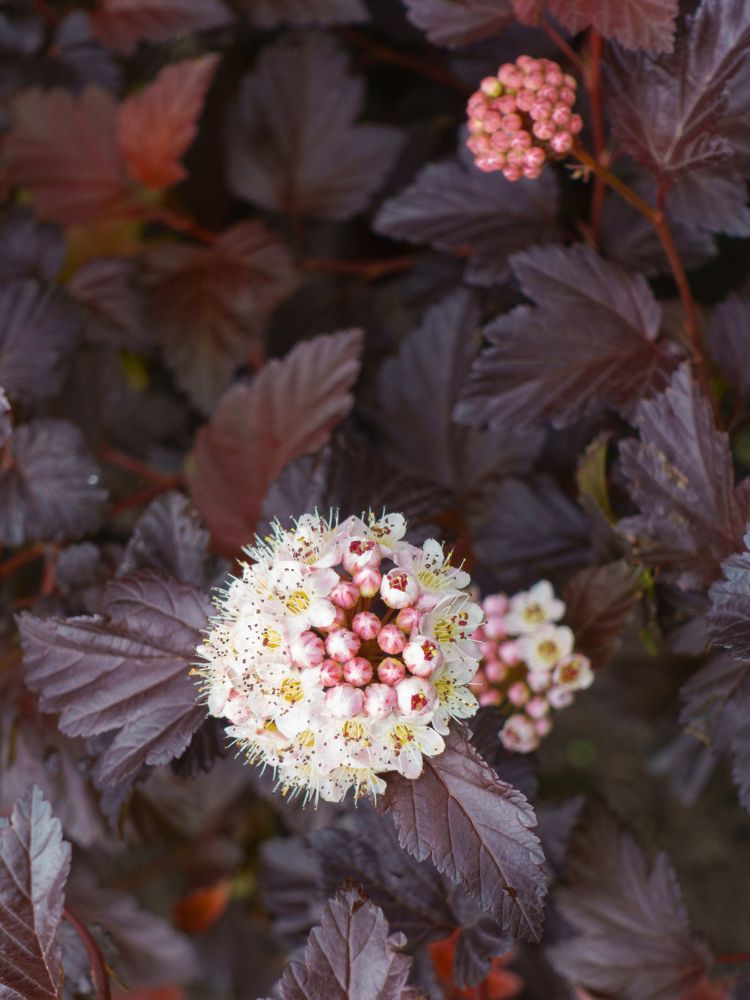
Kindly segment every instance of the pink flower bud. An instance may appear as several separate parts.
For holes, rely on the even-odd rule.
[[[480,631],[481,627],[476,629],[473,638],[478,641],[481,655],[483,659],[492,661],[497,658],[498,650],[498,643],[494,641],[488,640],[481,641],[477,639],[477,635]]]
[[[546,715],[549,711],[550,707],[547,699],[536,695],[529,699],[525,706],[526,713],[533,719],[539,719]]]
[[[380,590],[382,600],[389,607],[396,609],[401,609],[405,607],[414,605],[420,594],[419,582],[413,574],[406,570],[396,568],[389,571],[382,579]]]
[[[498,97],[502,92],[502,85],[497,77],[489,76],[481,80],[480,88],[483,93],[492,98]]]
[[[558,103],[554,108],[551,117],[551,119],[558,127],[567,125],[570,119],[571,115],[569,107],[562,103]]]
[[[515,151],[523,151],[528,149],[531,145],[533,140],[531,134],[525,130],[521,130],[513,135],[511,143],[511,148]]]
[[[559,101],[559,92],[556,87],[546,84],[541,87],[537,93],[538,99],[549,103],[554,106]]]
[[[517,108],[517,99],[512,95],[505,95],[494,102],[494,109],[501,114],[504,115],[515,112]]]
[[[504,594],[487,595],[482,604],[483,609],[487,616],[495,615],[502,616],[508,611],[509,605],[509,598]]]
[[[509,88],[516,90],[523,86],[524,82],[524,75],[512,63],[502,65],[498,71],[498,78],[503,85]]]
[[[364,708],[365,714],[371,717],[381,719],[387,718],[392,712],[396,703],[396,694],[392,687],[385,684],[374,683],[368,686],[364,692]]]
[[[498,131],[501,127],[502,120],[501,116],[497,111],[491,110],[485,116],[483,122],[484,131],[491,134]]]
[[[377,637],[378,646],[387,654],[392,655],[401,653],[406,645],[406,639],[404,634],[398,626],[394,624],[388,624],[383,626]]]
[[[524,126],[521,117],[517,114],[513,113],[504,115],[502,121],[502,126],[505,131],[510,133],[518,131]]]
[[[413,717],[426,715],[431,712],[437,701],[437,695],[434,687],[428,680],[418,677],[408,677],[397,684],[395,689],[398,709],[401,714],[408,717]]]
[[[382,660],[377,669],[377,674],[379,681],[389,686],[394,686],[404,679],[406,675],[406,669],[403,662],[393,657],[387,657]]]
[[[577,88],[577,82],[575,77],[569,74],[565,74],[563,78],[563,85],[568,88],[574,91],[574,93]]]
[[[496,660],[490,660],[485,663],[484,668],[486,677],[490,682],[498,684],[503,682],[506,678],[508,674],[508,669],[506,665]]]
[[[478,694],[478,701],[481,706],[487,705],[500,704],[502,700],[502,696],[500,692],[495,689],[489,689]]]
[[[301,668],[311,668],[319,665],[325,659],[325,647],[322,639],[312,631],[308,630],[299,635],[291,644],[292,661]]]
[[[563,154],[569,151],[572,147],[573,143],[571,132],[561,131],[550,138],[550,144],[553,150],[559,154]]]
[[[537,100],[530,110],[529,115],[533,121],[545,121],[549,119],[553,110],[553,105],[548,101]]]
[[[353,583],[349,581],[341,580],[332,590],[329,597],[333,604],[339,607],[347,610],[353,608],[356,604],[360,597],[360,592],[358,587]]]
[[[532,130],[534,135],[539,139],[543,141],[549,140],[556,132],[556,128],[553,123],[547,120],[540,120],[534,122]]]
[[[361,538],[349,539],[345,549],[342,562],[345,570],[353,575],[360,570],[367,568],[378,568],[382,557],[381,550],[377,543],[369,539]]]
[[[329,689],[326,694],[326,704],[331,715],[340,718],[353,718],[362,712],[364,704],[364,699],[362,691],[347,684],[341,684]]]
[[[513,705],[518,706],[524,705],[529,698],[530,694],[529,687],[522,681],[517,681],[508,688],[508,699]]]
[[[537,166],[530,166],[524,163],[523,170],[523,176],[528,179],[536,179],[540,176],[541,172],[541,168]]]
[[[574,135],[580,133],[583,127],[583,121],[580,115],[576,114],[572,114],[567,126],[570,133]]]
[[[368,684],[372,680],[373,674],[373,668],[371,662],[365,658],[357,656],[347,661],[344,665],[344,680],[355,687],[362,687]]]
[[[524,157],[524,165],[533,168],[541,168],[545,161],[546,157],[544,150],[537,146],[535,146],[527,151]]]
[[[544,75],[545,83],[553,87],[558,88],[566,84],[564,76],[560,69],[553,64],[552,68],[547,69]]]
[[[368,641],[373,639],[378,635],[381,630],[382,626],[381,620],[375,614],[368,612],[360,612],[354,616],[352,623],[352,631],[364,641]]]
[[[361,643],[360,638],[348,629],[341,628],[329,634],[326,640],[325,647],[329,656],[340,662],[345,662],[358,653]]]
[[[574,105],[576,99],[576,95],[574,90],[568,87],[562,87],[559,91],[559,100],[571,107]]]
[[[522,175],[522,171],[518,167],[509,165],[502,169],[502,171],[505,178],[510,181],[516,181],[520,179]]]
[[[536,94],[532,90],[524,88],[520,90],[515,99],[517,108],[524,112],[528,112],[536,101]]]
[[[527,683],[531,689],[536,692],[546,692],[550,685],[551,681],[550,674],[546,671],[533,670],[528,672],[526,679]]]
[[[514,714],[508,718],[500,734],[501,743],[508,749],[523,753],[532,751],[539,746],[539,738],[534,723],[524,714]]]
[[[403,660],[411,673],[419,677],[428,677],[441,666],[444,658],[440,649],[435,641],[426,637],[417,635],[406,645],[403,651]]]
[[[549,690],[546,695],[548,701],[551,707],[555,709],[561,709],[569,706],[573,702],[574,698],[573,692],[567,688],[557,687],[553,686]]]
[[[512,136],[509,134],[501,131],[493,134],[490,138],[490,146],[493,151],[499,153],[505,153],[512,147]]]
[[[332,659],[325,659],[321,665],[320,670],[320,674],[321,682],[324,687],[331,687],[341,683],[343,679],[343,665]]]
[[[377,594],[381,586],[382,576],[379,570],[373,567],[366,567],[355,574],[352,581],[359,589],[361,595],[365,597],[372,597]]]
[[[499,655],[502,662],[509,666],[514,666],[522,661],[522,657],[518,645],[515,641],[510,641],[501,644],[499,648]]]
[[[547,735],[551,731],[552,725],[551,719],[547,716],[536,720],[534,724],[535,729],[538,736],[543,737]]]
[[[330,633],[342,627],[341,626],[346,624],[346,614],[342,608],[334,605],[334,609],[335,613],[334,618],[330,625],[324,626],[317,626],[318,631],[326,633]]]
[[[395,625],[406,634],[410,635],[413,630],[418,627],[421,616],[419,609],[411,607],[400,610],[395,620]],[[387,652],[391,652],[389,649]]]

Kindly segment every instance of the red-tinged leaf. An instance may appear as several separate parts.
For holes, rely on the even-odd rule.
[[[59,389],[64,379],[66,361],[74,346],[80,327],[79,317],[68,301],[53,287],[41,285],[32,278],[5,281],[0,289],[0,382],[11,398],[25,400],[40,399],[51,395]]]
[[[206,30],[225,26],[232,22],[232,16],[222,0],[98,0],[97,5],[90,18],[92,30],[106,45],[126,55],[131,54],[141,41],[160,42]]]
[[[574,837],[567,859],[564,885],[556,892],[556,900],[575,934],[555,945],[548,952],[557,971],[574,983],[594,993],[629,1000],[683,1000],[705,972],[710,960],[710,951],[691,935],[674,870],[665,854],[658,854],[650,870],[643,854],[630,834],[621,829],[611,814],[600,807]]]
[[[621,520],[618,527],[635,547],[637,554],[649,565],[656,566],[664,577],[687,589],[704,586],[717,578],[721,561],[740,548],[748,512],[747,494],[735,489],[731,453],[727,434],[716,429],[712,409],[685,365],[675,372],[666,391],[640,404],[634,420],[640,432],[640,441],[628,439],[620,447],[620,456],[629,491],[642,514]]]
[[[553,241],[560,236],[557,223],[558,189],[554,174],[546,172],[536,181],[523,180],[512,183],[497,174],[485,174],[471,165],[448,162],[429,164],[422,170],[412,184],[384,203],[375,218],[374,228],[383,235],[413,243],[428,243],[437,249],[451,252],[472,253],[470,264],[489,271],[496,278],[503,275],[510,255],[532,245]]]
[[[127,215],[132,208],[130,182],[117,146],[116,127],[117,105],[113,95],[96,87],[89,87],[77,97],[62,89],[23,91],[14,98],[10,107],[11,128],[5,137],[3,151],[13,181],[30,191],[36,212],[40,217],[65,225],[85,224],[97,220]]]
[[[310,932],[303,961],[290,963],[279,984],[280,1000],[352,1000],[406,1000],[415,995],[406,985],[412,961],[400,952],[406,940],[403,935],[389,935],[389,926],[381,910],[355,888],[342,890],[324,906],[320,925]]]
[[[303,26],[361,22],[369,19],[365,0],[239,0],[240,9],[245,13],[250,23],[258,27],[267,29],[287,25]]]
[[[545,9],[551,14],[569,31],[575,34],[588,27],[592,27],[607,38],[615,38],[621,45],[631,49],[647,49],[662,52],[670,52],[674,46],[675,26],[678,9],[678,0],[576,0],[572,3],[568,0],[512,0],[516,13],[520,20],[534,24],[538,22]]]
[[[700,170],[731,159],[734,151],[731,140],[722,133],[722,118],[729,111],[728,87],[747,66],[750,49],[750,11],[745,0],[704,0],[696,13],[688,22],[686,33],[672,58],[660,59],[644,54],[611,54],[609,89],[611,95],[610,110],[614,129],[625,151],[647,166],[659,179],[669,182],[685,172]]]
[[[405,0],[409,19],[426,34],[429,39],[436,44],[450,46],[462,46],[495,35],[505,28],[513,19],[514,14],[511,0]]]
[[[323,447],[336,424],[350,411],[353,401],[350,391],[359,373],[363,332],[354,330],[316,338],[297,345],[285,359],[268,361],[251,384],[231,386],[207,425],[199,431],[186,471],[191,493],[218,546],[232,553],[253,539],[266,491],[290,460]]]
[[[748,204],[747,184],[743,178],[737,178],[718,173],[714,170],[692,172],[679,177],[669,191],[666,201],[667,209],[673,219],[685,226],[700,228],[709,232],[722,233],[738,237],[750,237],[750,208]]]
[[[736,293],[713,309],[709,329],[709,342],[713,358],[723,377],[743,401],[750,399],[750,302],[750,293]]]
[[[588,656],[595,668],[603,667],[612,657],[620,645],[622,631],[633,613],[640,594],[640,571],[622,560],[600,566],[591,566],[580,571],[567,583],[563,593],[566,608],[565,623],[574,630],[576,638],[576,649]]]
[[[58,932],[64,907],[64,891],[70,865],[70,845],[63,841],[60,822],[52,816],[51,807],[35,785],[25,797],[15,803],[10,819],[0,816],[0,996],[9,1000],[46,1000],[56,1000],[61,993],[63,973]]]
[[[497,426],[533,426],[548,418],[558,428],[608,407],[627,408],[641,396],[662,386],[676,362],[675,350],[655,343],[662,313],[645,280],[600,257],[588,247],[580,245],[569,248],[557,246],[535,248],[515,256],[510,263],[526,294],[535,299],[540,308],[519,307],[495,320],[485,331],[492,346],[475,361],[463,398],[455,411],[460,422]]]
[[[388,172],[402,140],[399,131],[388,127],[356,124],[364,103],[363,80],[348,73],[346,56],[331,36],[315,32],[303,34],[285,36],[262,49],[255,71],[245,78],[229,118],[226,132],[229,186],[233,193],[266,209],[342,221],[365,209]]]
[[[95,777],[101,787],[130,780],[144,764],[161,765],[183,752],[206,713],[196,702],[197,691],[188,674],[209,610],[208,599],[197,590],[147,571],[112,581],[105,590],[103,601],[104,618],[39,619],[27,613],[19,617],[28,686],[39,693],[41,710],[60,713],[60,728],[69,735],[94,736],[107,733],[110,740],[96,764]]]
[[[89,259],[74,273],[67,285],[68,294],[83,308],[84,317],[83,334],[86,340],[132,351],[152,352],[156,340],[147,315],[147,296],[135,261],[119,257]]]
[[[441,873],[464,887],[489,914],[516,936],[537,940],[541,932],[546,886],[543,855],[538,839],[531,829],[537,824],[533,809],[522,794],[502,781],[465,738],[454,732],[446,738],[446,749],[442,754],[425,760],[422,775],[415,781],[394,773],[390,775],[382,808],[392,815],[402,847],[419,860],[430,859]]]
[[[259,221],[245,221],[230,227],[209,247],[175,243],[158,246],[149,252],[146,259],[146,282],[151,289],[153,322],[164,348],[166,362],[173,371],[178,384],[204,412],[211,412],[234,372],[241,365],[260,361],[262,322],[274,306],[292,292],[297,282],[297,275],[289,252],[279,236]]]
[[[98,526],[107,493],[99,487],[100,469],[86,451],[82,433],[73,425],[62,420],[38,419],[15,428],[9,443],[9,452],[5,466],[0,472],[0,540],[1,544],[17,546],[29,541],[64,541],[78,538]]]
[[[155,80],[138,93],[130,96],[120,106],[117,123],[118,145],[132,175],[149,189],[160,190],[171,186],[186,177],[187,173],[180,160],[194,140],[207,93],[213,79],[220,57],[215,53],[165,67]]]

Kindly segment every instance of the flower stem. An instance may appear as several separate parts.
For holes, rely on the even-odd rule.
[[[548,21],[542,20],[539,26],[548,36],[566,57],[575,68],[579,74],[584,75],[584,66],[580,57],[564,38],[560,34]]]
[[[319,272],[333,274],[347,274],[359,276],[366,280],[374,280],[395,273],[407,270],[415,265],[419,258],[415,255],[404,255],[404,256],[378,260],[353,260],[347,261],[323,258],[311,257],[302,260],[302,269],[311,272]]]
[[[176,480],[179,484],[181,477],[168,474],[152,468],[139,460],[122,452],[104,443],[99,450],[99,456],[102,462],[115,466],[131,473],[144,480],[156,483],[172,482]]]
[[[586,75],[591,107],[591,123],[595,157],[598,163],[604,164],[605,140],[602,111],[601,88],[602,37],[593,27],[590,31],[590,45],[591,63]],[[598,172],[594,177],[594,186],[591,209],[591,225],[595,241],[599,242],[605,187],[605,181]]]
[[[144,209],[141,219],[145,222],[159,223],[175,231],[191,236],[200,242],[211,245],[217,241],[217,234],[201,226],[189,218],[162,206],[149,206]]]
[[[4,579],[11,575],[16,571],[34,560],[42,558],[46,555],[47,546],[43,543],[37,543],[16,553],[0,565],[0,579]]]
[[[88,929],[66,905],[63,912],[64,917],[73,928],[84,945],[91,965],[91,969],[96,995],[96,1000],[111,1000],[111,993],[109,977],[104,959],[100,949]]]
[[[714,960],[715,964],[743,964],[750,963],[750,952],[745,952],[741,953],[733,953],[716,956]]]

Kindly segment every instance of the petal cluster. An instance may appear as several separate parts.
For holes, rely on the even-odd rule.
[[[486,618],[473,637],[480,642],[483,658],[474,680],[480,704],[498,704],[509,707],[510,714],[499,736],[505,747],[519,752],[531,752],[539,746],[541,740],[552,728],[551,713],[572,703],[575,691],[589,687],[594,679],[590,661],[574,649],[574,635],[568,627],[559,623],[565,612],[565,604],[556,597],[549,581],[541,581],[528,591],[518,593],[509,598],[504,594],[489,595],[482,603]]]
[[[339,802],[352,787],[356,796],[376,795],[384,790],[383,774],[393,770],[413,779],[422,772],[422,756],[440,754],[451,718],[468,718],[478,706],[469,688],[481,655],[473,635],[483,619],[482,609],[468,596],[469,575],[451,564],[438,541],[429,540],[419,549],[405,540],[406,523],[402,515],[348,517],[344,522],[314,514],[302,516],[289,531],[274,523],[271,536],[245,551],[252,559],[217,597],[217,612],[198,651],[203,660],[198,667],[209,712],[230,722],[227,731],[251,761],[273,767],[283,791]]]
[[[566,155],[573,146],[575,135],[582,130],[582,118],[571,111],[576,99],[577,82],[574,77],[564,74],[560,66],[551,60],[522,55],[515,62],[501,65],[495,76],[486,77],[476,92],[469,99],[467,107],[469,136],[466,142],[479,168],[488,172],[500,170],[508,180],[514,181],[524,177],[531,179],[538,178],[546,162]]]

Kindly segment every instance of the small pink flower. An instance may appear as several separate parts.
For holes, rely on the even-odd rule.
[[[417,635],[406,645],[403,651],[403,660],[411,673],[419,677],[428,677],[442,665],[444,657],[435,641],[426,637]]]
[[[504,664],[497,660],[489,660],[485,663],[484,668],[487,679],[493,683],[502,683],[506,678],[508,674],[508,667]]]
[[[396,694],[393,688],[385,684],[374,683],[369,685],[364,692],[364,712],[371,717],[381,719],[387,718],[392,712],[396,704]]]
[[[388,624],[383,626],[377,637],[377,644],[384,652],[390,655],[400,654],[406,646],[406,639],[404,634],[398,626],[394,624]]]
[[[401,714],[408,717],[416,717],[432,711],[437,700],[437,695],[434,687],[428,680],[418,677],[408,677],[397,684],[395,690],[398,708]]]
[[[568,688],[553,686],[548,691],[546,696],[549,703],[554,709],[561,709],[568,706],[573,703],[574,697],[572,690]]]
[[[291,654],[294,663],[300,667],[305,668],[315,667],[322,663],[325,657],[325,647],[322,639],[312,631],[308,630],[299,635],[291,644]]]
[[[490,689],[483,691],[479,694],[477,699],[480,705],[480,706],[497,704],[501,704],[502,700],[502,694],[496,689]]]
[[[517,642],[512,640],[502,643],[499,647],[499,657],[502,662],[509,666],[514,666],[522,661],[522,656]]]
[[[508,700],[514,705],[519,707],[523,705],[528,701],[530,694],[529,687],[522,681],[517,681],[510,686],[508,690]]]
[[[320,670],[320,674],[321,682],[324,687],[331,687],[341,683],[343,679],[343,664],[331,659],[325,659],[321,665]]]
[[[360,597],[360,592],[359,587],[350,581],[341,580],[333,589],[329,597],[332,602],[340,608],[349,610],[355,606]]]
[[[358,652],[360,648],[361,642],[358,636],[350,630],[341,628],[329,634],[326,640],[325,646],[328,654],[333,659],[343,663],[355,656]]]
[[[368,641],[373,639],[381,632],[382,624],[380,618],[376,615],[369,612],[360,612],[354,616],[352,623],[352,630],[361,640]]]
[[[508,611],[510,603],[508,597],[504,594],[495,594],[485,598],[482,605],[483,609],[488,617],[494,615],[502,616]]]
[[[396,568],[389,571],[382,579],[380,590],[382,600],[389,608],[400,609],[414,605],[420,594],[420,588],[419,583],[414,575],[406,570]]]
[[[548,735],[552,727],[552,721],[549,716],[545,716],[534,721],[534,726],[537,734],[541,737]]]
[[[536,695],[528,700],[525,706],[525,711],[531,718],[536,720],[546,715],[550,709],[547,699]]]
[[[384,684],[392,687],[396,685],[404,679],[406,675],[406,668],[403,662],[393,657],[387,657],[382,660],[377,669],[377,675],[380,682]]]
[[[400,610],[395,620],[396,626],[406,634],[410,635],[413,630],[419,627],[419,622],[421,618],[421,613],[419,609],[411,607]]]
[[[379,570],[374,567],[367,567],[358,571],[353,577],[352,582],[359,588],[360,594],[364,597],[372,597],[377,594],[381,586],[382,576]]]
[[[362,687],[370,683],[373,677],[373,667],[369,660],[363,657],[357,656],[348,660],[343,666],[344,680],[348,683],[356,687]]]
[[[539,746],[539,737],[535,725],[527,715],[518,713],[510,716],[507,720],[500,734],[501,743],[508,749],[523,753],[531,752]]]
[[[346,571],[353,575],[364,568],[379,568],[382,556],[379,545],[370,539],[356,538],[348,542],[344,551],[342,563]]]
[[[341,684],[328,689],[325,698],[327,707],[333,716],[340,718],[353,718],[362,712],[364,705],[364,699],[362,691],[348,684]]]

